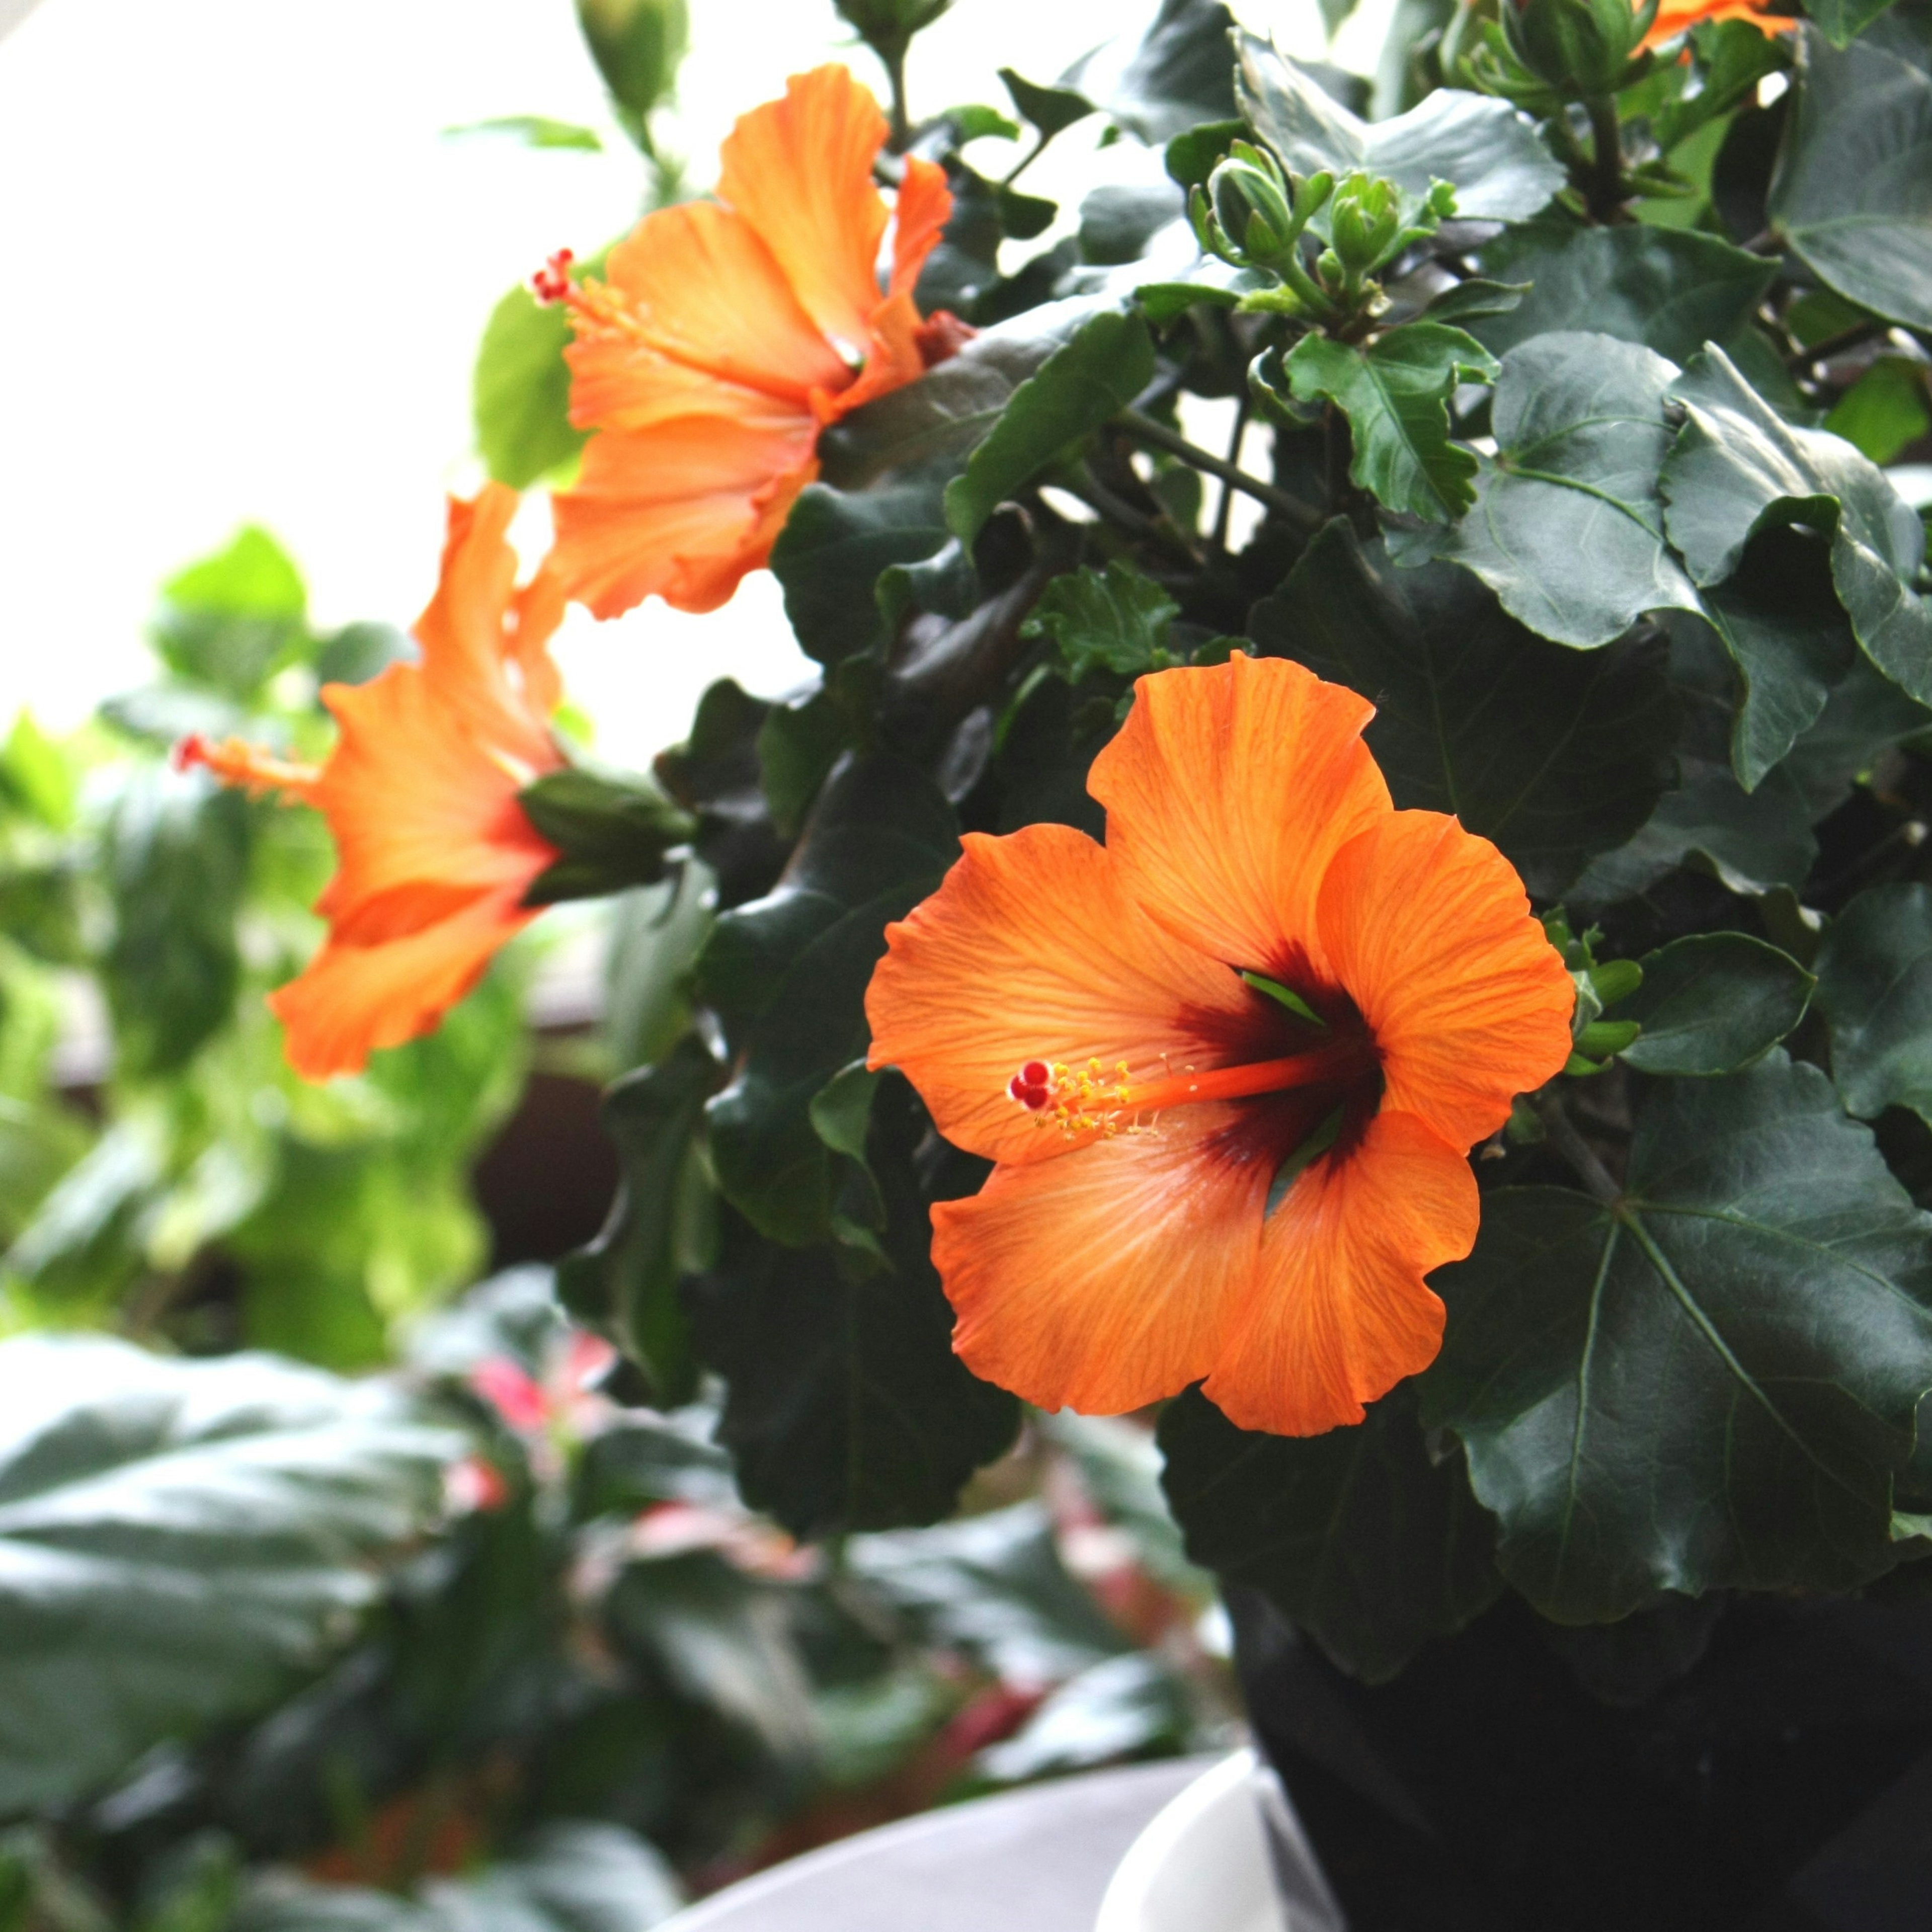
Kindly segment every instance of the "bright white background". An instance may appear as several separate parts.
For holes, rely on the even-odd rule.
[[[496,298],[560,244],[590,253],[635,218],[642,185],[639,165],[612,125],[568,0],[44,0],[0,48],[0,730],[22,704],[53,728],[76,723],[99,698],[144,676],[141,625],[158,582],[251,520],[268,526],[306,572],[318,622],[412,619],[431,587],[446,490],[474,488],[468,388],[474,343]],[[636,759],[680,735],[698,691],[724,672],[775,692],[805,675],[768,577],[757,576],[723,612],[693,620],[652,605],[610,626],[573,613],[559,649],[573,698],[595,718],[606,754]],[[836,57],[879,85],[867,52],[850,44],[828,0],[694,0],[694,44],[666,133],[704,183],[734,115],[780,92],[787,74]],[[1150,0],[962,0],[916,44],[910,83],[915,112],[972,99],[1004,104],[994,70],[1006,62],[1042,80],[1152,10]],[[604,129],[607,152],[533,152],[498,136],[446,136],[451,126],[519,112],[543,114]],[[1315,0],[1258,0],[1238,10],[1298,52],[1322,51]],[[1359,69],[1372,66],[1387,0],[1346,28],[1336,56]],[[0,31],[21,2],[0,0]]]

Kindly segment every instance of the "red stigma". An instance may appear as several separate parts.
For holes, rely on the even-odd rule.
[[[1042,1112],[1051,1102],[1051,1070],[1046,1063],[1036,1060],[1027,1062],[1013,1076],[1006,1090],[1010,1097],[1034,1112]]]
[[[566,248],[557,250],[549,257],[545,266],[534,274],[530,284],[538,302],[547,305],[565,301],[571,287],[570,270],[574,260],[574,251]]]
[[[211,762],[208,746],[204,738],[199,733],[191,733],[178,741],[170,752],[170,764],[176,772],[184,772],[197,766],[208,765]]]
[[[1025,1063],[1020,1070],[1017,1078],[1020,1083],[1028,1087],[1046,1087],[1050,1084],[1052,1070],[1046,1063],[1036,1059]]]

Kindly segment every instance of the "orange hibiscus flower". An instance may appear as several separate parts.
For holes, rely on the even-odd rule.
[[[315,959],[268,1001],[286,1026],[290,1064],[311,1080],[359,1070],[371,1052],[426,1033],[473,986],[496,952],[536,914],[523,900],[532,881],[560,855],[530,824],[516,795],[534,777],[562,764],[546,722],[560,698],[560,679],[546,647],[564,609],[561,589],[547,568],[520,591],[506,531],[518,502],[514,490],[491,484],[471,503],[452,500],[438,590],[415,627],[422,662],[393,664],[361,686],[326,686],[321,696],[341,728],[335,748],[320,769],[287,764],[232,739],[216,746],[190,738],[177,757],[254,790],[274,788],[322,811],[338,846],[338,868],[316,905],[330,929]]]
[[[1172,670],[1140,679],[1126,724],[1093,766],[1089,788],[1108,810],[1106,844],[1050,823],[998,838],[974,834],[938,891],[896,926],[867,994],[873,1067],[900,1067],[949,1139],[998,1163],[977,1196],[934,1207],[933,1255],[957,1316],[953,1346],[974,1371],[1042,1406],[1106,1413],[1132,1409],[1198,1382],[1238,1426],[1301,1436],[1360,1420],[1365,1404],[1434,1358],[1444,1316],[1424,1276],[1472,1247],[1479,1203],[1466,1150],[1503,1124],[1514,1096],[1555,1076],[1569,1054],[1573,988],[1507,860],[1444,814],[1396,809],[1360,733],[1373,707],[1290,662],[1235,657],[1223,667]],[[1272,1207],[1278,1176],[1304,1164]]]
[[[1794,30],[1798,23],[1793,18],[1766,14],[1763,0],[1661,0],[1655,20],[1642,44],[1647,48],[1654,47],[1703,22],[1736,20],[1748,21],[1767,34]]]
[[[877,268],[889,214],[872,177],[888,127],[872,95],[841,65],[828,65],[790,80],[785,97],[741,116],[722,148],[720,198],[652,212],[610,254],[605,281],[573,283],[567,253],[536,280],[540,296],[569,304],[576,338],[570,350],[572,422],[593,430],[576,487],[556,496],[556,563],[569,592],[603,618],[622,614],[654,592],[685,611],[715,609],[767,557],[794,501],[816,475],[819,430],[862,404],[914,380],[972,332],[943,311],[922,324],[911,290],[951,212],[944,171],[932,162],[908,159],[898,194],[890,280],[882,293]]]

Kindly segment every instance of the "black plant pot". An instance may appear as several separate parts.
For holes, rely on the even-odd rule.
[[[1608,1629],[1561,1630],[1507,1598],[1455,1639],[1430,1646],[1393,1682],[1370,1688],[1347,1677],[1253,1592],[1230,1592],[1239,1666],[1257,1737],[1292,1796],[1354,1932],[1922,1932],[1932,1928],[1932,1602],[1732,1598],[1655,1612]]]

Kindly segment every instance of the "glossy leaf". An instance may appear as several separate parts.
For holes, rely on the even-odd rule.
[[[538,778],[518,794],[518,803],[538,835],[560,848],[560,856],[532,883],[524,897],[526,904],[541,906],[574,898],[604,897],[634,886],[656,884],[665,878],[669,852],[690,841],[696,824],[650,781],[606,774],[581,766],[570,766]]]
[[[1620,634],[1646,610],[1697,608],[1696,591],[1666,543],[1657,478],[1674,433],[1666,400],[1676,374],[1674,366],[1644,347],[1596,333],[1558,332],[1533,338],[1504,356],[1492,415],[1498,454],[1482,464],[1474,508],[1450,530],[1422,532],[1413,549],[1462,563],[1489,584],[1510,614],[1543,636],[1573,646],[1595,647]]]
[[[1420,203],[1435,179],[1447,180],[1456,189],[1456,214],[1466,220],[1520,220],[1539,213],[1564,184],[1565,173],[1541,140],[1532,121],[1503,100],[1451,88],[1438,88],[1408,111],[1387,121],[1364,122],[1330,95],[1306,69],[1250,33],[1240,36],[1238,89],[1246,117],[1297,176],[1326,170],[1339,178],[1358,170],[1394,180],[1411,208]]]
[[[1443,566],[1394,569],[1379,543],[1364,548],[1340,519],[1319,532],[1278,593],[1255,607],[1250,627],[1265,652],[1294,656],[1322,675],[1372,698],[1378,711],[1366,734],[1399,806],[1454,812],[1468,830],[1494,840],[1540,896],[1560,895],[1592,854],[1619,846],[1645,824],[1672,776],[1680,713],[1658,650],[1636,646],[1583,655],[1530,637],[1468,575]]]
[[[0,1808],[63,1805],[118,1775],[152,1744],[262,1709],[340,1644],[380,1587],[371,1559],[400,1550],[438,1508],[442,1466],[461,1451],[461,1438],[414,1422],[392,1392],[254,1355],[209,1362],[171,1361],[107,1338],[16,1337],[0,1347]]]
[[[1346,415],[1352,435],[1352,479],[1391,510],[1435,520],[1454,518],[1474,500],[1475,456],[1449,439],[1448,398],[1460,382],[1492,382],[1499,367],[1480,344],[1461,329],[1425,320],[1384,331],[1365,346],[1343,345],[1312,333],[1302,338],[1284,364],[1293,393],[1303,401],[1333,400]]]
[[[1906,1106],[1932,1120],[1932,889],[1915,883],[1876,886],[1856,896],[1827,930],[1817,957],[1818,1000],[1830,1026],[1832,1073],[1850,1112],[1870,1118],[1892,1105]]]
[[[1162,0],[1142,41],[1107,93],[1106,105],[1116,121],[1150,144],[1160,144],[1202,123],[1225,121],[1234,115],[1233,58],[1228,40],[1234,24],[1228,8],[1219,0]],[[1084,63],[1074,71],[1084,82]]]
[[[867,1050],[863,992],[884,946],[884,928],[932,890],[958,851],[953,813],[931,780],[911,765],[885,757],[847,764],[828,782],[784,878],[770,896],[721,916],[700,964],[700,984],[723,1015],[740,1064],[732,1082],[706,1108],[713,1160],[722,1191],[763,1232],[776,1240],[803,1244],[828,1236],[833,1204],[830,1151],[811,1125],[810,1102],[835,1074]]]
[[[1535,222],[1508,229],[1481,252],[1484,272],[1503,282],[1532,284],[1519,306],[1471,323],[1472,333],[1498,355],[1537,335],[1552,332],[1588,331],[1640,344],[1681,366],[1708,340],[1727,341],[1750,321],[1776,274],[1776,262],[1702,232],[1638,224],[1590,228]]]
[[[1543,1614],[1566,1623],[1624,1616],[1666,1589],[1845,1590],[1892,1568],[1891,1481],[1912,1454],[1916,1406],[1932,1384],[1932,1225],[1889,1174],[1868,1130],[1846,1118],[1826,1076],[1775,1051],[1750,1070],[1718,1080],[1660,1082],[1640,1113],[1624,1194],[1610,1206],[1561,1189],[1508,1190],[1488,1195],[1475,1252],[1432,1278],[1450,1309],[1444,1350],[1423,1382],[1424,1422],[1452,1427],[1466,1444],[1475,1495],[1498,1518],[1502,1570]]]
[[[1620,1055],[1627,1064],[1653,1075],[1710,1076],[1735,1073],[1760,1058],[1793,1030],[1804,1016],[1816,980],[1796,962],[1778,949],[1742,933],[1719,932],[1688,935],[1650,953],[1640,962],[1643,977],[1638,990],[1616,1004],[1616,1018],[1640,1022],[1642,1031]]]
[[[1349,1672],[1373,1684],[1393,1678],[1425,1642],[1454,1634],[1494,1600],[1503,1586],[1493,1560],[1495,1526],[1474,1499],[1460,1456],[1432,1457],[1417,1422],[1414,1393],[1406,1387],[1372,1404],[1363,1424],[1301,1439],[1240,1431],[1195,1390],[1169,1404],[1160,1425],[1166,1490],[1192,1558],[1230,1582],[1258,1588]]]
[[[1155,368],[1153,346],[1145,325],[1137,316],[1104,310],[1090,318],[1016,389],[959,476],[946,488],[944,502],[946,525],[963,543],[970,544],[994,508],[1027,483],[1064,450],[1082,439],[1134,400],[1152,380]]]
[[[1932,20],[1918,8],[1898,10],[1840,49],[1814,28],[1801,28],[1797,86],[1767,209],[1777,230],[1828,285],[1851,301],[1901,322],[1932,328]]]

